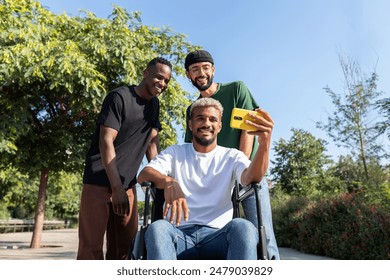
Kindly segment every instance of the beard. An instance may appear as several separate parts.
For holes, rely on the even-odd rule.
[[[204,91],[206,90],[212,85],[213,81],[213,77],[210,77],[208,80],[207,84],[205,85],[199,85],[196,81],[191,79],[191,81],[193,85],[194,86],[200,91]]]
[[[215,142],[216,136],[213,137],[209,139],[201,138],[197,136],[194,135],[193,137],[196,142],[202,146],[205,146],[206,147],[210,145]]]

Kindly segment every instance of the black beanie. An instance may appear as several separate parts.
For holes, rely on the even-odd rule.
[[[197,50],[192,52],[191,52],[186,56],[185,61],[185,69],[188,70],[189,66],[195,63],[202,62],[209,62],[214,65],[214,62],[212,57],[210,53],[204,50]]]

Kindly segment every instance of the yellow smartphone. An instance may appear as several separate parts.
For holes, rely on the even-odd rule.
[[[254,131],[258,129],[248,124],[244,121],[248,120],[252,120],[252,118],[247,114],[252,113],[256,113],[260,116],[262,116],[261,113],[254,111],[243,109],[237,108],[233,108],[230,121],[230,127],[243,130]]]

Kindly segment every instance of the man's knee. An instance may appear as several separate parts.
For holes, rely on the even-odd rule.
[[[247,220],[240,218],[236,218],[231,221],[231,232],[235,237],[233,238],[241,238],[247,240],[253,240],[257,245],[258,239],[258,232],[256,228],[252,223]]]
[[[176,259],[176,252],[173,240],[174,238],[174,227],[168,222],[164,220],[158,220],[149,225],[145,233],[145,242],[148,253],[148,259],[156,260],[159,259]]]
[[[168,231],[172,228],[172,225],[168,222],[165,220],[158,220],[149,225],[145,233],[145,238],[147,239],[151,238],[155,239],[159,237],[161,238],[163,236],[167,236]]]

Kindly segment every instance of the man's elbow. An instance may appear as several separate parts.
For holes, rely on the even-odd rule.
[[[159,146],[159,142],[158,131],[156,129],[152,129],[152,130],[148,146],[151,147],[149,146],[154,146],[158,147]]]
[[[138,183],[143,183],[141,182],[149,181],[154,182],[156,179],[156,173],[154,169],[151,167],[147,166],[142,169],[137,178]]]
[[[259,177],[261,176],[256,176],[254,177],[249,180],[248,181],[246,185],[253,184],[255,184],[260,183],[263,177],[264,176]]]
[[[145,171],[145,169],[148,167],[146,167],[142,169],[137,178],[137,181],[140,185],[143,182],[147,181],[147,177],[148,177]]]
[[[255,172],[254,174],[250,174],[248,171],[242,179],[242,183],[245,185],[260,183],[262,180],[265,174],[265,172]]]

